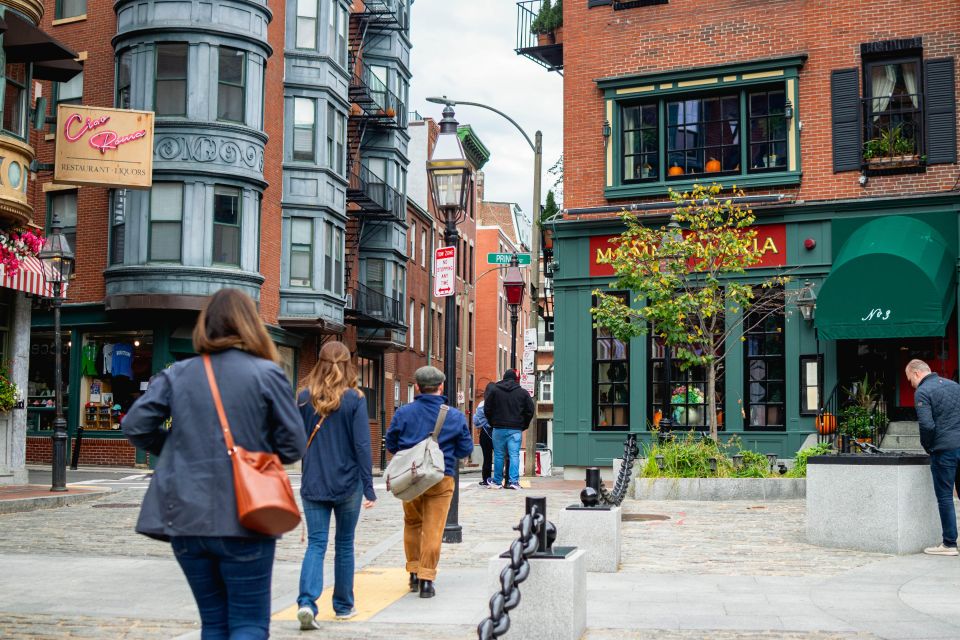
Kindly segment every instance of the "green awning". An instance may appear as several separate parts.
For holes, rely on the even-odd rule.
[[[833,340],[943,336],[956,300],[956,256],[941,234],[925,223],[903,216],[890,216],[871,221],[854,232],[842,247],[817,297],[815,323],[820,338]]]

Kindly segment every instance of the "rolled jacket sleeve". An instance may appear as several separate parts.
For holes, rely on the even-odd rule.
[[[171,387],[167,371],[163,371],[152,377],[145,394],[134,403],[121,422],[122,431],[126,437],[136,448],[144,450],[156,456],[160,455],[169,432],[163,425],[170,416],[170,391]]]
[[[352,430],[355,458],[359,470],[364,496],[370,501],[376,500],[372,479],[372,458],[369,425],[369,417],[365,399],[358,398],[354,409]]]
[[[302,417],[297,408],[289,382],[281,369],[276,365],[267,368],[262,378],[264,397],[269,407],[269,426],[270,440],[277,454],[284,464],[290,464],[299,460],[303,457],[306,447],[306,436]]]

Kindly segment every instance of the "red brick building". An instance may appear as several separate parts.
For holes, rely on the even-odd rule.
[[[564,75],[564,217],[556,225],[556,356],[554,446],[556,462],[569,469],[607,463],[621,452],[625,431],[648,435],[655,413],[671,417],[674,429],[705,429],[704,406],[691,391],[704,388],[703,370],[670,367],[670,349],[643,337],[624,345],[593,329],[590,314],[592,289],[608,287],[612,273],[596,260],[623,227],[615,217],[626,207],[658,227],[669,219],[669,190],[685,191],[697,183],[736,184],[757,216],[757,231],[769,250],[766,263],[744,276],[755,281],[781,270],[794,273],[787,290],[812,292],[818,299],[807,320],[793,307],[761,331],[750,332],[727,353],[720,400],[726,432],[738,434],[747,446],[789,458],[813,432],[816,415],[844,403],[843,388],[866,375],[880,386],[877,396],[891,420],[914,421],[912,398],[901,375],[905,358],[924,357],[943,375],[956,376],[958,218],[957,101],[960,13],[954,0],[901,3],[840,1],[828,3],[673,0],[649,3],[593,0],[564,3],[562,41],[541,44],[528,31],[541,2],[518,2],[518,52]],[[928,259],[943,265],[942,273],[925,265]]]

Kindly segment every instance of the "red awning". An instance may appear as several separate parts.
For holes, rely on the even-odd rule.
[[[54,297],[52,285],[47,282],[44,265],[37,257],[29,256],[21,261],[19,270],[13,273],[7,272],[4,268],[0,268],[3,273],[2,281],[0,281],[0,286],[48,298]],[[64,296],[66,293],[66,286],[64,286]]]

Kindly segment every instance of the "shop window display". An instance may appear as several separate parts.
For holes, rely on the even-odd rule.
[[[52,430],[52,425],[55,414],[55,362],[54,331],[34,331],[31,335],[30,357],[27,392],[28,424],[31,430]],[[65,411],[69,404],[70,391],[69,380],[71,344],[69,332],[63,332],[61,336],[62,344],[63,397]]]
[[[122,419],[133,403],[146,389],[152,371],[153,349],[152,333],[132,332],[120,332],[105,334],[85,334],[80,351],[81,363],[81,423],[86,431],[102,431],[119,430]]]

